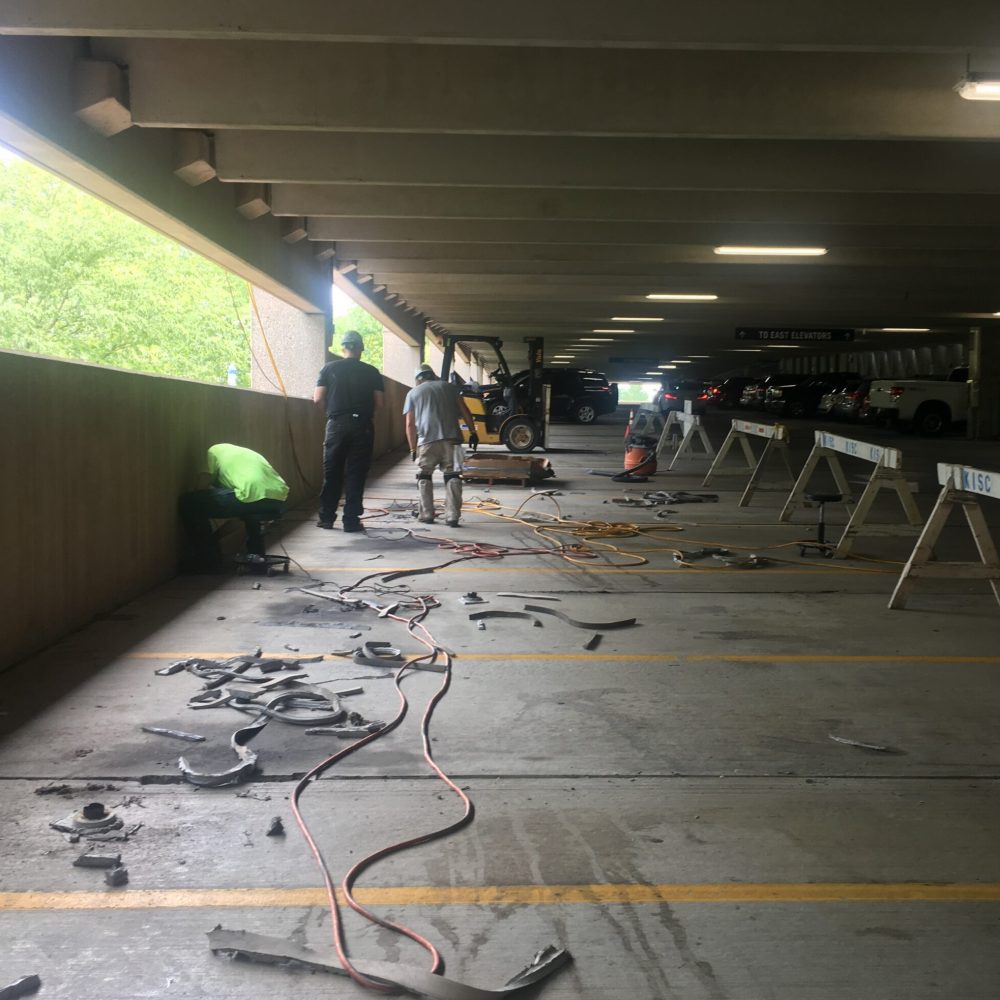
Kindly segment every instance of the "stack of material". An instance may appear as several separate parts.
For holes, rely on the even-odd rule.
[[[525,485],[537,482],[556,475],[547,458],[517,455],[476,453],[471,455],[467,455],[463,467],[462,478],[467,481],[487,482],[491,484],[495,482],[515,482]]]

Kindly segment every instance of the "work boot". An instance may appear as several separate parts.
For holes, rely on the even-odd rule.
[[[316,527],[327,530],[332,530],[336,517],[328,519],[320,515],[316,523]]]
[[[343,530],[350,533],[357,532],[362,532],[365,530],[362,522],[358,519],[349,519],[345,518],[343,524]]]

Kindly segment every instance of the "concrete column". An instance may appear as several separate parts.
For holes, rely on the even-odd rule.
[[[260,316],[253,309],[251,339],[253,354],[251,365],[251,388],[264,392],[279,393],[282,380],[289,397],[311,397],[319,370],[331,357],[326,350],[326,320],[324,315],[307,313],[256,287],[254,292]],[[268,352],[268,344],[282,378],[277,377]]]
[[[967,433],[972,439],[996,439],[1000,434],[1000,324],[989,324],[971,330],[969,365],[970,389],[970,410]]]
[[[383,375],[407,386],[414,386],[414,370],[420,363],[420,347],[409,344],[391,330],[383,327]]]

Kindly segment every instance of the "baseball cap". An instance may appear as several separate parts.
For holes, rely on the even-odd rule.
[[[360,334],[354,330],[348,330],[341,335],[339,339],[342,347],[350,347],[354,349],[364,349],[364,343]]]

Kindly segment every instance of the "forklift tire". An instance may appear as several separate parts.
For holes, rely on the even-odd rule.
[[[512,452],[523,453],[532,451],[538,443],[538,432],[536,427],[529,419],[521,417],[514,417],[505,422],[500,431],[503,444]]]

